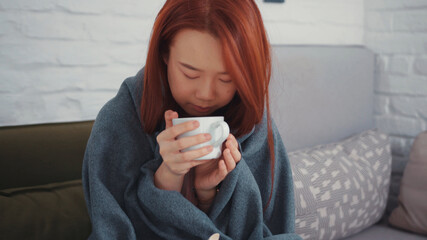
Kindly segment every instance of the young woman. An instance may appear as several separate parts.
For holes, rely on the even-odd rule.
[[[270,116],[268,88],[270,77],[270,50],[260,13],[254,1],[250,0],[167,0],[157,17],[152,32],[145,68],[135,76],[125,80],[116,96],[103,107],[97,117],[88,143],[83,166],[83,183],[87,205],[92,224],[91,239],[208,239],[212,234],[219,233],[221,239],[300,239],[294,232],[294,214],[292,177],[287,155],[279,134]],[[211,136],[202,134],[177,140],[177,136],[198,127],[198,122],[189,122],[173,126],[172,119],[190,116],[223,116],[230,127],[231,133],[223,145],[223,154],[219,159],[203,160],[193,160],[212,152],[212,146],[186,152],[180,150],[210,140]]]

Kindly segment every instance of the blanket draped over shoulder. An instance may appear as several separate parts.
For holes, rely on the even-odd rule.
[[[265,212],[262,211],[269,199],[271,184],[270,162],[267,140],[267,127],[265,114],[262,122],[254,127],[251,132],[237,139],[242,153],[242,159],[223,181],[219,191],[208,214],[200,210],[177,191],[167,191],[156,188],[153,182],[153,175],[162,162],[156,137],[164,128],[159,130],[154,134],[146,134],[141,125],[140,106],[143,84],[143,69],[134,77],[127,78],[121,86],[116,96],[103,106],[96,119],[87,146],[83,164],[83,186],[87,205],[92,224],[92,233],[89,239],[208,239],[213,233],[219,233],[221,239],[301,239],[294,232],[294,201],[292,177],[287,154],[277,129],[273,122],[276,161],[275,168],[275,179],[271,202]]]

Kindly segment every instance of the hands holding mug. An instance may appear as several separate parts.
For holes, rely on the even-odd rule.
[[[239,150],[237,141],[233,135],[229,133],[228,125],[224,122],[222,117],[212,117],[196,118],[178,119],[178,114],[168,109],[165,113],[166,129],[159,134],[157,138],[163,162],[157,171],[154,178],[156,186],[162,189],[180,191],[182,186],[182,181],[184,176],[191,168],[195,167],[195,180],[194,184],[199,200],[203,202],[213,199],[216,193],[216,187],[235,167],[241,158],[241,154]],[[222,144],[225,139],[225,144]]]
[[[170,110],[165,112],[165,117],[166,125],[165,130],[160,133],[157,137],[157,141],[159,145],[160,154],[163,158],[163,162],[167,167],[170,172],[176,175],[184,175],[193,167],[205,162],[207,161],[202,161],[194,160],[212,152],[213,148],[212,146],[206,146],[193,150],[183,152],[181,151],[195,145],[207,142],[212,139],[211,138],[210,134],[202,133],[178,139],[178,136],[190,131],[197,129],[201,124],[197,121],[189,121],[173,126],[172,119],[177,118],[178,114]]]
[[[221,157],[217,159],[213,159],[206,163],[196,166],[195,171],[195,179],[194,184],[196,192],[199,202],[199,207],[203,210],[207,210],[211,205],[216,194],[216,188],[219,183],[224,180],[227,175],[234,169],[241,158],[241,154],[239,150],[237,141],[233,135],[229,134],[224,145],[225,148],[222,152]]]

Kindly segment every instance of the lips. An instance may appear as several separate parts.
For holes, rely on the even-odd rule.
[[[204,107],[192,104],[192,105],[195,111],[196,110],[197,112],[204,113],[208,112],[213,108],[211,107]]]

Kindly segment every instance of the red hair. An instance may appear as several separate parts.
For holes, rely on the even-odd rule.
[[[163,119],[164,112],[169,109],[176,110],[177,104],[172,96],[167,79],[167,69],[162,56],[169,56],[169,47],[177,33],[183,29],[190,29],[207,32],[218,38],[221,43],[225,65],[237,88],[236,95],[229,105],[224,117],[231,129],[235,132],[235,136],[239,137],[250,132],[255,125],[261,122],[265,106],[267,114],[268,142],[270,154],[271,178],[271,186],[269,199],[266,208],[271,200],[274,181],[274,168],[275,164],[274,145],[269,106],[269,93],[268,89],[271,73],[270,45],[267,38],[260,12],[253,0],[167,0],[157,16],[151,35],[145,67],[144,84],[141,107],[141,114],[144,130],[149,133],[153,133]]]

